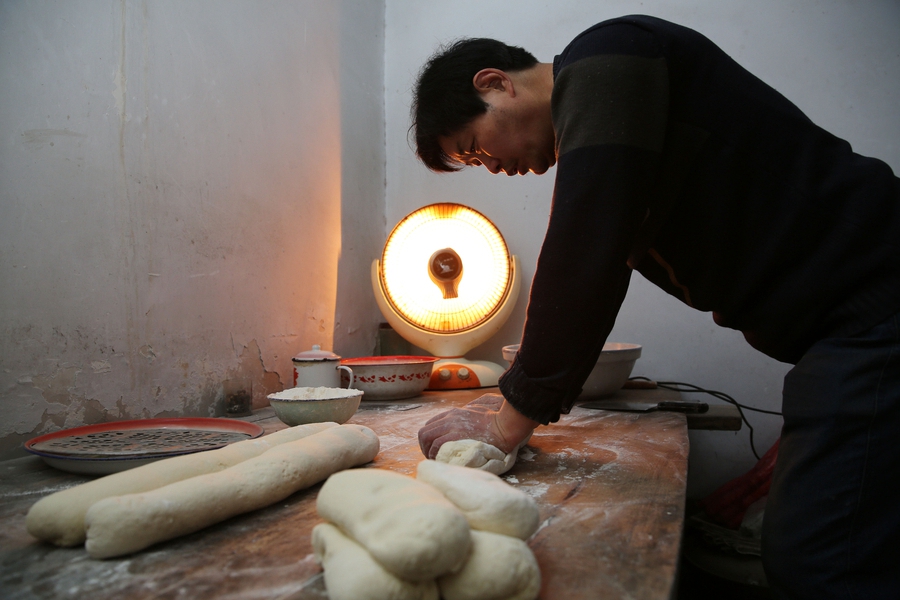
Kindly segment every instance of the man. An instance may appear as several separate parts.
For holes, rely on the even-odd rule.
[[[894,563],[900,527],[900,316],[900,182],[884,162],[854,154],[849,145],[813,124],[796,106],[731,60],[711,42],[696,32],[650,17],[634,16],[603,22],[582,33],[550,64],[540,63],[526,51],[491,40],[463,40],[430,58],[419,77],[413,109],[417,154],[429,168],[439,172],[480,165],[497,174],[541,173],[558,164],[549,224],[535,273],[519,355],[499,382],[503,399],[483,400],[432,418],[419,433],[421,450],[432,459],[445,441],[474,437],[510,452],[538,425],[554,422],[572,406],[612,327],[633,269],[692,308],[711,312],[716,324],[742,331],[750,344],[773,358],[795,365],[786,377],[783,392],[784,427],[763,530],[763,561],[771,587],[783,598],[900,598],[900,571]]]

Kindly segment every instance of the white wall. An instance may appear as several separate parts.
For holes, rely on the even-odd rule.
[[[452,3],[388,0],[386,15],[387,222],[393,224],[416,207],[439,201],[460,201],[482,211],[500,227],[512,251],[522,259],[525,283],[530,282],[545,227],[553,183],[553,170],[544,176],[496,177],[479,168],[452,175],[434,175],[416,162],[408,140],[410,90],[418,69],[439,43],[466,36],[492,37],[527,48],[542,61],[550,62],[576,34],[596,22],[623,14],[642,13],[666,18],[701,31],[747,68],[790,98],[816,122],[852,143],[856,151],[883,159],[900,173],[900,2],[893,0],[848,1],[760,0],[749,2],[714,0],[645,1],[525,0],[515,3],[497,0],[462,0]],[[641,343],[645,348],[633,374],[660,380],[683,381],[728,393],[744,404],[779,410],[782,378],[788,367],[751,350],[738,332],[716,328],[708,314],[694,312],[652,287],[637,274],[610,340]],[[699,496],[748,469],[755,461],[748,444],[747,428],[740,432],[692,432],[690,495]],[[518,342],[528,295],[523,295],[512,318],[499,335],[469,355],[501,362],[500,346]],[[758,451],[763,453],[779,435],[780,418],[750,414]]]
[[[345,357],[370,355],[374,352],[377,327],[382,318],[376,306],[370,283],[370,264],[380,253],[384,242],[385,216],[385,179],[384,48],[385,0],[341,0],[340,82],[341,124],[341,256],[338,274],[333,330],[335,351]]]
[[[348,355],[372,352],[378,309],[355,290],[368,290],[368,264],[380,247],[384,225],[383,2],[164,0],[74,1],[0,3],[0,407],[0,455],[8,455],[26,438],[61,427],[128,418],[221,414],[224,382],[242,377],[253,379],[255,405],[265,404],[265,394],[291,384],[291,356],[317,343]]]

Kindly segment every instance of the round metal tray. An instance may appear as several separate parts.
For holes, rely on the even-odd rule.
[[[238,420],[215,418],[173,418],[123,421],[76,427],[42,435],[26,442],[25,450],[39,456],[50,466],[73,473],[99,475],[117,472],[168,457],[220,448],[231,443],[261,436],[264,430],[259,425]]]

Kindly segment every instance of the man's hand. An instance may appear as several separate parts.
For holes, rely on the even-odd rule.
[[[510,452],[529,436],[539,423],[524,416],[514,408],[499,394],[485,394],[461,408],[451,409],[432,418],[419,431],[420,448],[427,458],[434,459],[442,445],[447,442],[463,439],[475,439],[492,445],[504,452]]]

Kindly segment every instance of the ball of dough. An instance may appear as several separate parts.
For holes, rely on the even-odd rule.
[[[328,478],[319,493],[316,504],[319,515],[339,528],[362,546],[384,567],[399,577],[412,581],[422,581],[432,579],[458,569],[466,560],[471,542],[469,525],[461,512],[435,488],[405,475],[381,469],[368,468],[337,473]]]
[[[520,539],[488,532],[472,531],[472,550],[468,560],[460,571],[437,579],[443,600],[536,600],[540,591],[541,580],[539,568],[536,559],[527,544]]]
[[[492,532],[523,539],[529,538],[539,527],[539,510],[536,503],[532,497],[508,484],[496,475],[480,470],[443,463],[432,460],[425,460],[418,463],[416,478],[435,487],[460,509],[467,519],[472,529]]]
[[[519,451],[527,442],[531,436],[525,439],[514,450],[507,454],[494,446],[477,440],[467,439],[446,442],[441,446],[435,459],[439,462],[474,468],[500,475],[510,470],[514,465]]]
[[[312,530],[312,542],[316,559],[324,567],[324,578],[329,600],[439,600],[439,593],[436,581],[411,582],[400,579],[385,569],[361,546],[346,536],[337,528],[331,524],[321,523]]]

